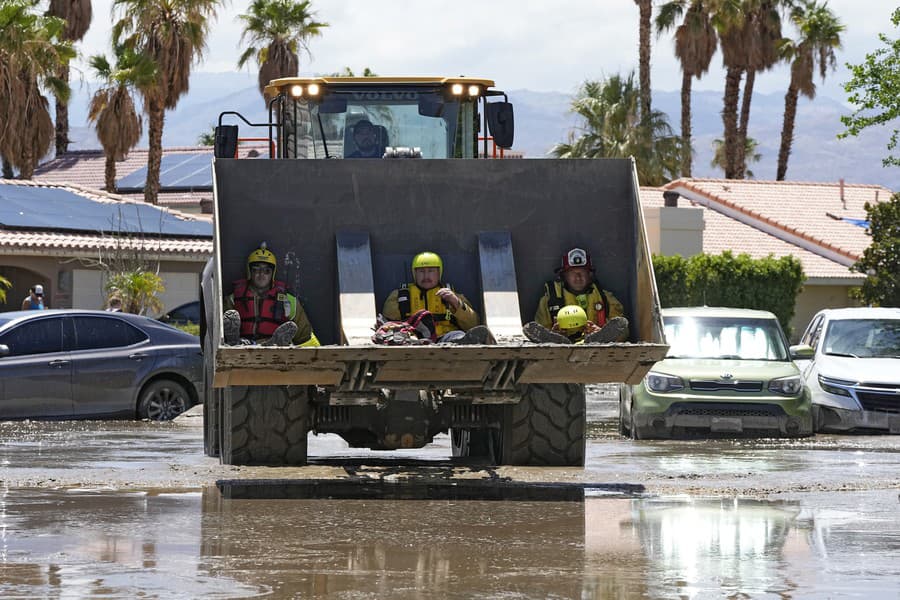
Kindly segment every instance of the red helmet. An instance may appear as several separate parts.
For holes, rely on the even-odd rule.
[[[562,256],[560,267],[556,269],[556,273],[561,273],[573,268],[586,268],[592,271],[594,270],[591,257],[589,253],[583,249],[575,247],[569,250]]]

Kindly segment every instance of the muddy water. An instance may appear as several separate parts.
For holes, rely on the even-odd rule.
[[[225,500],[215,487],[197,493],[121,492],[94,490],[0,490],[0,595],[5,598],[66,597],[131,598],[135,596],[205,598],[261,597],[410,598],[457,597],[558,598],[810,598],[835,597],[896,598],[900,591],[900,530],[896,492],[810,495],[790,502],[676,497],[590,497],[581,502],[490,502],[315,500]]]
[[[311,467],[289,469],[230,467],[203,455],[200,419],[160,424],[120,422],[44,423],[0,423],[0,598],[132,598],[137,596],[171,598],[295,597],[374,598],[492,597],[515,598],[900,598],[900,436],[820,436],[806,440],[743,440],[635,442],[619,438],[608,406],[594,415],[585,469],[496,468],[450,460],[446,436],[425,450],[370,454],[350,448],[334,435],[310,438]],[[300,479],[336,482],[354,499],[321,499],[283,483]],[[378,500],[378,486],[408,489],[413,500]],[[241,499],[240,486],[251,482],[259,499]],[[499,501],[503,494],[479,493],[479,485],[515,491]],[[467,492],[446,495],[447,486]]]

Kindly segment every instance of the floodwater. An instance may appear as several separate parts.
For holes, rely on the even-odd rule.
[[[618,438],[610,413],[594,417],[586,469],[495,468],[449,460],[446,437],[425,451],[370,454],[349,449],[333,435],[311,439],[312,466],[300,469],[227,467],[202,454],[202,430],[191,423],[0,423],[0,598],[239,598],[243,597],[426,598],[900,598],[900,436],[825,436],[799,441],[774,440],[635,442]]]

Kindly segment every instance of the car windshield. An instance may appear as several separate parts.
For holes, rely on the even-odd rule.
[[[321,104],[300,99],[289,101],[284,113],[285,128],[284,151],[287,158],[382,158],[386,147],[417,148],[424,159],[472,158],[473,146],[460,140],[471,140],[474,115],[474,102],[445,101],[430,90],[369,90],[334,92]],[[463,136],[458,136],[457,123],[464,123]]]
[[[823,352],[827,354],[867,358],[900,358],[900,319],[847,319],[845,320],[832,320],[828,325],[824,341]]]
[[[667,357],[672,358],[703,358],[743,360],[765,360],[782,361],[787,360],[788,354],[786,342],[777,321],[773,319],[758,319],[735,317],[718,317],[688,316],[670,317],[663,316],[666,341],[671,345]]]

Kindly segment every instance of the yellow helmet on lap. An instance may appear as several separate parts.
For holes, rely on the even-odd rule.
[[[268,249],[265,241],[263,241],[258,248],[252,251],[249,255],[246,262],[247,270],[247,278],[249,279],[251,276],[250,268],[252,264],[262,263],[270,265],[273,270],[273,279],[277,268],[277,261],[274,254]]]
[[[415,275],[415,269],[431,267],[439,269],[439,278],[442,278],[443,264],[441,257],[435,253],[428,251],[417,254],[413,259],[412,266],[413,275]]]
[[[567,335],[577,332],[587,324],[587,316],[584,310],[580,306],[574,305],[568,305],[560,309],[557,315],[557,323],[560,330]]]

